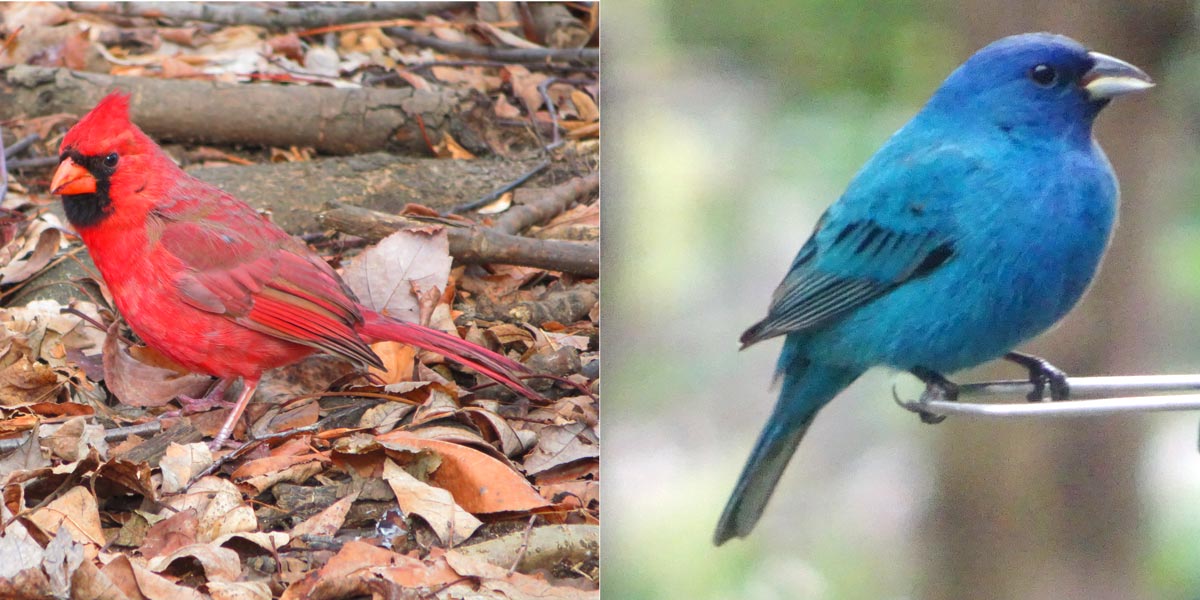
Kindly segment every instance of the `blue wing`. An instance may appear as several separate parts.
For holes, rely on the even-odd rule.
[[[867,304],[905,282],[928,275],[954,257],[956,239],[955,192],[968,183],[970,173],[978,171],[977,164],[956,148],[942,147],[915,157],[882,152],[866,165],[842,198],[824,214],[774,294],[767,317],[749,328],[740,338],[744,347],[772,337],[813,328]]]

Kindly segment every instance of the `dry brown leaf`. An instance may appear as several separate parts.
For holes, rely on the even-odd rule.
[[[204,393],[211,384],[212,377],[195,373],[181,375],[178,371],[148,364],[141,362],[125,351],[117,333],[118,324],[114,322],[110,327],[105,344],[104,357],[105,382],[113,393],[125,404],[144,407],[161,406],[181,395],[196,397]]]
[[[7,284],[14,284],[28,279],[47,266],[58,252],[62,239],[62,231],[44,219],[37,219],[22,235],[0,250],[0,282]]]
[[[401,342],[383,341],[371,345],[372,350],[379,356],[384,365],[385,369],[381,370],[372,366],[369,371],[381,379],[385,385],[395,384],[401,382],[411,381],[417,352],[416,347]]]
[[[168,446],[160,463],[162,475],[162,492],[166,494],[172,494],[183,490],[192,477],[210,466],[214,459],[208,445],[200,442],[184,445],[173,443]]]
[[[534,49],[539,49],[543,47],[526,39],[485,22],[476,23],[476,28],[497,43],[495,45],[502,47],[506,46],[515,48]]]
[[[320,453],[310,452],[302,455],[288,454],[275,455],[251,460],[242,463],[231,476],[236,481],[245,481],[252,478],[278,472],[296,465],[319,461],[328,461],[328,457]]]
[[[453,551],[446,551],[444,559],[456,572],[465,577],[477,578],[479,582],[479,590],[487,597],[491,595],[512,600],[536,600],[548,598],[554,598],[558,600],[597,600],[601,597],[599,590],[584,590],[563,586],[554,586],[541,577],[509,572],[508,567],[498,566],[484,560]]]
[[[291,533],[293,537],[307,536],[328,537],[333,537],[342,526],[346,516],[353,503],[359,496],[359,492],[355,492],[343,498],[311,517],[293,527]]]
[[[419,515],[434,531],[442,543],[452,546],[465,541],[482,523],[472,515],[454,502],[452,495],[446,490],[434,487],[418,480],[388,458],[384,463],[383,478],[391,487],[396,496],[398,506],[407,514]]]
[[[477,214],[485,215],[498,214],[508,210],[512,205],[514,196],[512,192],[506,192],[494,201],[478,209]]]
[[[94,557],[97,548],[107,544],[101,527],[99,512],[96,497],[85,487],[77,485],[52,501],[48,505],[29,514],[28,518],[48,535],[53,535],[61,527],[65,527],[73,539],[88,546],[90,550],[90,557]]]
[[[272,596],[270,587],[266,581],[216,582],[211,580],[206,587],[214,600],[270,600]]]
[[[210,581],[227,582],[232,582],[237,580],[241,574],[241,561],[236,551],[225,548],[203,543],[197,543],[179,549],[168,555],[156,557],[148,561],[147,565],[150,570],[160,574],[169,568],[174,561],[185,558],[195,559],[201,566],[205,577]]]
[[[539,430],[537,447],[525,458],[524,466],[528,474],[535,475],[580,460],[599,459],[599,445],[595,432],[584,423],[575,422],[562,425],[546,426]]]
[[[72,462],[80,460],[88,454],[90,448],[95,448],[100,456],[106,456],[108,449],[103,425],[95,423],[89,423],[82,415],[70,419],[43,439],[44,446],[54,455],[65,461]]]
[[[368,583],[382,581],[391,582],[398,598],[403,598],[400,594],[403,590],[413,588],[430,589],[457,581],[461,577],[442,560],[423,560],[410,556],[403,555],[359,541],[347,542],[320,570],[313,571],[287,589],[280,600],[324,599],[329,600],[365,595],[370,596],[377,587]]]
[[[195,509],[190,508],[174,514],[150,526],[146,533],[139,551],[144,558],[148,559],[171,554],[181,548],[197,543],[198,516]]]
[[[253,487],[260,493],[281,482],[287,482],[299,484],[322,472],[326,468],[321,462],[315,460],[292,465],[278,471],[248,478],[245,483]]]
[[[32,362],[26,357],[22,356],[15,362],[0,370],[0,406],[14,408],[51,398],[60,387],[60,375],[48,366],[39,362]]]
[[[52,592],[48,578],[41,568],[44,558],[44,550],[33,538],[23,524],[19,521],[13,521],[0,534],[0,597],[13,598],[27,598],[50,597]]]
[[[128,557],[122,554],[117,556],[101,569],[104,574],[131,599],[143,597],[147,600],[204,600],[204,596],[194,589],[176,584],[140,564],[132,562]]]
[[[516,97],[520,99],[526,111],[531,114],[535,113],[543,106],[544,100],[539,87],[540,83],[549,77],[542,73],[532,73],[525,67],[518,65],[508,65],[501,69],[502,76],[509,82]]]
[[[394,431],[376,438],[377,442],[385,448],[406,452],[431,450],[441,457],[441,465],[430,475],[430,483],[447,490],[453,495],[455,502],[472,514],[529,511],[549,505],[523,477],[501,462],[477,450],[444,441],[424,439],[405,431]]]
[[[494,111],[497,117],[504,119],[517,119],[522,115],[521,110],[517,107],[510,103],[506,95],[500,94],[497,98],[494,105]]]
[[[448,239],[444,228],[438,226],[420,230],[408,229],[397,231],[349,261],[343,272],[343,278],[366,307],[398,320],[412,322],[419,318],[418,293],[433,288],[446,289],[452,259],[448,250]]]
[[[252,509],[243,502],[241,493],[235,485],[228,480],[213,476],[205,476],[188,488],[187,493],[167,498],[162,502],[171,509],[164,508],[159,514],[165,517],[172,512],[194,508],[198,515],[198,528],[197,539],[201,542],[207,542],[229,533],[248,532],[257,531],[258,527],[256,518]]]

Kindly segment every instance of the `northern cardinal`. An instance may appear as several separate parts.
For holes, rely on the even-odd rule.
[[[127,95],[114,91],[66,133],[60,149],[61,161],[51,181],[51,193],[62,195],[67,218],[83,240],[127,323],[148,345],[190,370],[219,377],[218,391],[240,376],[246,385],[212,445],[219,449],[228,438],[264,372],[322,351],[381,368],[383,363],[367,344],[388,339],[430,350],[478,370],[528,398],[540,397],[516,378],[527,371],[522,364],[441,331],[392,319],[363,307],[333,269],[310,249],[233,196],[182,171],[158,145],[129,120]]]

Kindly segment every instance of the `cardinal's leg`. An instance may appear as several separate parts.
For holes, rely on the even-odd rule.
[[[215,438],[210,442],[209,447],[215,451],[220,449],[229,438],[255,391],[258,384],[258,380],[252,380],[246,379],[244,382],[244,388],[226,420]]]

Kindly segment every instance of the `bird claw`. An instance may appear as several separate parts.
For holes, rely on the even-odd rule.
[[[177,399],[185,415],[195,414],[209,411],[215,408],[220,408],[231,409],[237,406],[235,402],[226,401],[218,397],[207,396],[196,398],[180,395]]]
[[[1044,359],[1036,356],[1015,352],[1011,352],[1005,355],[1005,359],[1025,367],[1029,374],[1029,380],[1035,388],[1026,397],[1029,402],[1039,402],[1046,401],[1045,392],[1048,386],[1050,393],[1049,401],[1060,401],[1068,399],[1070,390],[1067,375],[1062,371]]]
[[[954,402],[958,400],[959,390],[958,386],[938,373],[921,367],[916,367],[911,372],[926,384],[926,388],[918,400],[918,404],[925,405],[937,401]],[[939,415],[926,410],[918,410],[917,412],[922,422],[926,424],[937,424],[945,421],[947,415]]]

